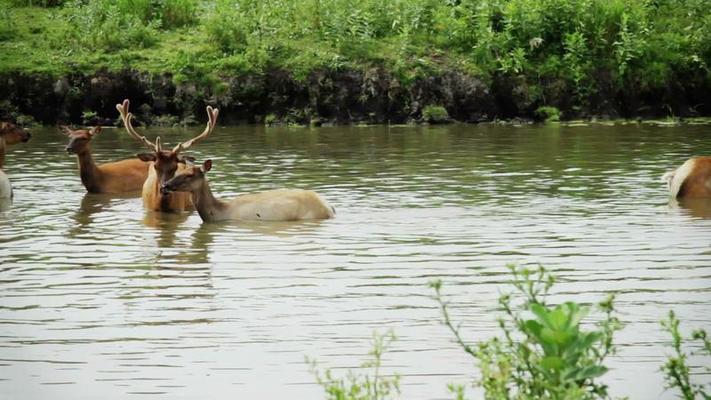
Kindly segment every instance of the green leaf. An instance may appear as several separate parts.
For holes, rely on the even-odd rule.
[[[573,336],[570,332],[563,331],[559,330],[552,330],[547,328],[543,328],[540,335],[542,341],[548,343],[553,343],[559,346],[566,346],[570,343]]]
[[[543,325],[549,328],[553,329],[549,317],[549,311],[545,307],[541,305],[536,303],[530,305],[530,309],[536,316]]]
[[[563,359],[557,356],[548,356],[541,359],[541,366],[545,369],[549,370],[560,371],[565,365]]]
[[[524,326],[526,330],[526,332],[540,340],[540,334],[543,327],[540,323],[534,320],[529,320],[525,321]]]
[[[578,370],[572,377],[574,380],[579,381],[595,378],[601,376],[609,370],[603,366],[592,365]]]

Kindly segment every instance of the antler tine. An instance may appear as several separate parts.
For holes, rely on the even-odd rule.
[[[218,108],[213,109],[212,106],[207,106],[206,109],[208,116],[208,121],[204,130],[201,134],[188,141],[179,144],[172,150],[176,153],[188,148],[198,141],[206,137],[213,131],[216,126],[217,119],[219,112]]]
[[[128,133],[136,139],[142,142],[153,151],[159,151],[158,147],[153,143],[150,142],[145,136],[138,134],[135,130],[132,125],[132,121],[133,115],[128,110],[130,104],[128,99],[125,99],[122,104],[117,104],[116,107],[120,114],[121,118]]]

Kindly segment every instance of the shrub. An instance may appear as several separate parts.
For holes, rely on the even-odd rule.
[[[540,121],[551,122],[555,122],[560,120],[560,112],[557,107],[547,106],[542,106],[537,109],[534,113],[535,118]]]
[[[0,42],[4,41],[8,41],[12,39],[16,36],[16,25],[13,13],[10,9],[2,9],[0,12],[0,21],[3,21],[0,25]]]
[[[167,0],[162,3],[160,10],[160,18],[162,22],[162,27],[167,29],[184,26],[192,25],[197,22],[197,4],[196,0]]]
[[[358,375],[350,371],[345,378],[335,378],[330,370],[326,370],[322,375],[317,369],[316,362],[306,359],[312,366],[312,373],[316,376],[317,382],[325,389],[327,400],[386,400],[399,392],[399,375],[387,376],[382,375],[382,356],[396,339],[395,335],[391,332],[380,336],[376,331],[373,336],[372,349],[368,354],[373,358],[361,365],[361,368],[371,369],[373,374]]]
[[[596,380],[608,371],[603,362],[607,356],[614,352],[613,335],[620,327],[619,320],[613,316],[613,298],[609,297],[598,305],[605,317],[596,324],[596,329],[583,329],[581,323],[591,309],[571,301],[554,306],[546,304],[546,297],[554,282],[553,277],[542,268],[537,271],[510,267],[514,278],[513,283],[518,293],[502,295],[499,300],[507,318],[498,320],[503,335],[475,345],[467,344],[458,329],[451,320],[447,304],[441,294],[442,283],[438,281],[431,284],[436,294],[435,298],[440,305],[446,326],[451,330],[460,346],[478,362],[482,376],[478,384],[483,387],[487,399],[599,399],[608,398],[606,385]],[[457,392],[461,398],[461,387]]]
[[[668,320],[662,321],[662,326],[672,337],[672,347],[674,354],[668,357],[666,362],[661,369],[665,375],[666,387],[679,390],[685,400],[703,399],[707,399],[711,398],[711,391],[706,391],[708,385],[697,384],[692,382],[690,376],[690,368],[687,363],[689,356],[683,349],[684,340],[679,330],[679,321],[676,317],[673,311],[669,311]],[[707,357],[711,356],[711,342],[708,338],[705,330],[700,329],[694,331],[691,338],[700,342],[701,347],[696,353]],[[705,366],[706,373],[710,372],[711,368]]]
[[[63,5],[65,2],[65,0],[11,0],[10,2],[13,6],[22,7],[29,7],[33,6],[40,7],[53,7]]]
[[[74,30],[76,40],[81,44],[93,49],[99,49],[111,52],[123,49],[150,47],[157,42],[159,22],[153,21],[146,23],[140,15],[145,9],[137,6],[134,10],[136,14],[124,12],[125,7],[129,7],[129,2],[124,0],[116,3],[101,1],[91,2],[85,5],[69,9],[69,19]]]
[[[428,105],[423,108],[422,113],[422,121],[432,124],[439,124],[444,123],[451,122],[449,115],[445,107],[441,106],[433,105]]]

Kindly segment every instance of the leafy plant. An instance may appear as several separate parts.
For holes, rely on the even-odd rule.
[[[534,115],[538,120],[548,122],[555,122],[560,120],[560,112],[558,108],[550,106],[542,106],[535,110]]]
[[[691,369],[688,364],[689,353],[685,352],[682,347],[685,342],[679,330],[680,322],[673,311],[670,311],[667,319],[661,322],[663,329],[670,333],[672,337],[672,347],[674,354],[669,357],[661,369],[664,374],[667,388],[676,389],[681,392],[681,398],[688,400],[701,399],[711,399],[711,391],[707,391],[707,388],[711,389],[710,385],[697,384],[691,381]],[[704,355],[707,357],[711,356],[711,343],[705,330],[699,329],[692,333],[691,339],[700,342],[701,348],[691,355],[695,354]],[[707,373],[711,371],[708,365],[705,369]]]
[[[553,306],[545,302],[555,279],[542,267],[535,271],[510,267],[517,292],[500,296],[499,303],[505,313],[506,318],[499,319],[499,327],[504,335],[473,345],[466,343],[459,329],[451,320],[447,303],[442,296],[442,284],[439,280],[430,284],[436,292],[435,299],[440,305],[446,326],[451,330],[460,346],[478,362],[482,375],[479,385],[483,387],[486,399],[595,399],[608,398],[607,386],[596,379],[607,372],[604,362],[605,358],[614,352],[613,333],[621,328],[619,320],[614,316],[613,299],[612,295],[597,306],[605,316],[590,329],[585,329],[580,325],[590,311],[590,307],[568,302]],[[454,392],[461,398],[461,388]]]
[[[450,122],[450,117],[445,107],[441,106],[433,105],[427,105],[422,110],[422,121],[432,124],[438,124]]]
[[[349,370],[347,377],[336,378],[328,368],[323,374],[318,371],[315,361],[310,360],[312,373],[316,376],[317,382],[325,389],[327,400],[386,400],[399,393],[399,375],[386,376],[381,373],[382,357],[396,339],[395,335],[391,331],[382,335],[373,333],[372,349],[369,353],[371,359],[362,364],[360,368],[370,369],[372,374],[358,375]]]

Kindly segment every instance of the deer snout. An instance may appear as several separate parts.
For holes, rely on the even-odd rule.
[[[25,131],[25,135],[22,139],[23,144],[24,143],[28,142],[31,138],[31,133],[29,131]]]
[[[75,153],[75,152],[71,146],[70,145],[66,145],[68,146],[65,146],[65,150],[66,152],[71,154]]]
[[[164,195],[169,193],[173,191],[172,190],[167,184],[162,184],[160,187],[160,193]]]

